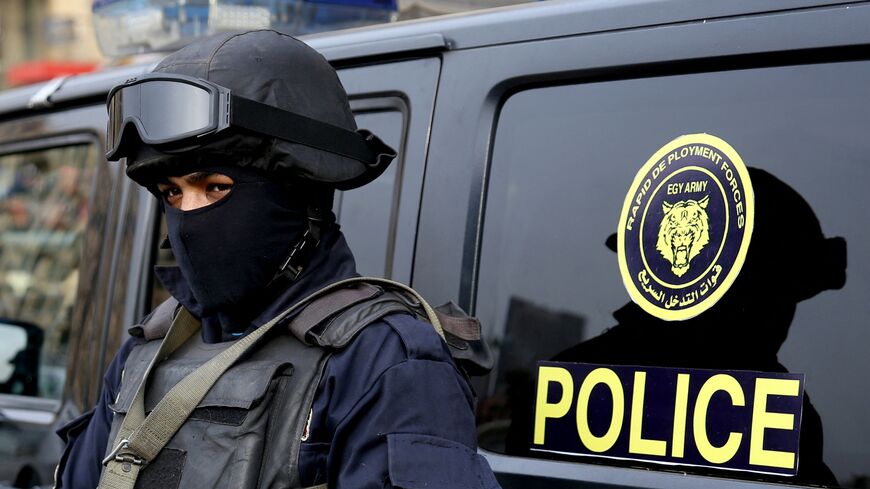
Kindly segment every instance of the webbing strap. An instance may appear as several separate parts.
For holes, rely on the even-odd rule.
[[[435,311],[421,295],[413,289],[405,284],[387,279],[370,277],[359,277],[361,278],[350,279],[347,281],[361,281],[365,282],[385,285],[400,289],[412,295],[418,301],[425,312],[429,321],[439,336],[444,340],[445,334],[442,325]]]
[[[144,408],[144,396],[148,377],[155,366],[170,355],[200,329],[200,323],[188,311],[182,309],[168,331],[140,383],[128,412],[123,421],[113,444],[114,448],[103,462],[106,466],[98,489],[133,489],[140,469],[154,459],[187,419],[221,375],[263,337],[289,314],[310,303],[314,299],[339,288],[358,282],[374,283],[400,289],[414,296],[420,303],[436,331],[443,338],[443,329],[433,309],[417,292],[403,284],[386,279],[359,277],[336,282],[315,292],[292,306],[262,326],[245,336],[186,376],[163,397],[146,418]]]
[[[147,460],[140,454],[130,449],[130,440],[136,428],[142,426],[146,420],[144,408],[144,394],[148,376],[158,363],[169,356],[200,329],[200,324],[186,309],[182,309],[176,317],[155,355],[152,359],[141,382],[113,443],[115,447],[103,462],[106,467],[98,487],[102,489],[132,489],[135,484],[139,471]]]
[[[234,95],[231,100],[232,105],[231,112],[232,123],[246,129],[294,143],[303,145],[356,160],[367,166],[376,166],[378,162],[378,154],[368,145],[365,137],[356,132],[291,112],[279,109],[273,106]]]

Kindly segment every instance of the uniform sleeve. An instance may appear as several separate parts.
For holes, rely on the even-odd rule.
[[[454,364],[445,346],[429,324],[418,321],[405,314],[385,318],[386,327],[370,326],[347,350],[332,358],[320,392],[327,402],[324,427],[331,431],[326,461],[328,485],[332,488],[475,489],[495,489],[498,485],[487,463],[477,452],[472,395],[465,379]]]
[[[122,370],[131,350],[139,341],[132,338],[125,342],[110,364],[104,377],[100,396],[94,408],[78,417],[58,430],[58,435],[67,443],[56,472],[56,489],[92,489],[98,485],[102,469],[101,463],[106,450],[113,414],[109,407],[117,395],[120,386]]]

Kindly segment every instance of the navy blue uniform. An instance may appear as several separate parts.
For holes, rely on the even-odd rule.
[[[333,355],[327,364],[314,401],[308,437],[302,444],[299,459],[299,470],[303,486],[328,483],[330,487],[367,488],[398,487],[413,489],[418,487],[491,489],[499,487],[485,461],[477,454],[472,395],[466,381],[452,360],[447,348],[430,325],[405,314],[394,314],[365,328],[347,348]],[[141,340],[132,338],[124,344],[107,371],[100,399],[94,410],[71,423],[66,432],[69,442],[63,461],[65,467],[60,475],[62,488],[94,488],[99,480],[112,418],[109,406],[119,391],[122,369],[131,349]],[[204,325],[203,337],[212,336]]]

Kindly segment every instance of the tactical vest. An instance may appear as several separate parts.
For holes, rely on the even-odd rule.
[[[435,314],[434,326],[446,340],[460,365],[476,374],[488,370],[491,358],[480,336],[480,324],[451,304],[432,309],[409,289],[399,289],[383,281],[374,284],[355,280],[348,287],[335,290],[310,301],[286,324],[279,323],[240,359],[221,375],[153,460],[142,460],[135,488],[299,488],[298,458],[317,388],[329,356],[347,345],[365,327],[390,314],[408,313],[428,321],[426,309]],[[159,306],[143,324],[131,328],[131,334],[149,340],[132,350],[125,365],[118,397],[110,407],[114,413],[105,462],[118,457],[118,433],[139,387],[144,382],[144,409],[150,413],[173,387],[192,372],[237,342],[205,344],[198,333],[194,334],[167,358],[157,359],[146,379],[146,374],[178,309],[177,302],[171,299]],[[101,482],[100,487],[120,487]]]

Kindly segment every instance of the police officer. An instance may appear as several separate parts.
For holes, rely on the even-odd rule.
[[[496,488],[497,484],[485,460],[477,454],[472,392],[440,334],[439,321],[411,293],[379,284],[357,283],[353,257],[331,213],[333,191],[361,186],[381,174],[396,153],[369,132],[357,130],[344,91],[333,69],[319,54],[293,38],[270,30],[206,38],[165,57],[150,75],[125,82],[109,93],[109,159],[127,158],[127,175],[157,196],[167,217],[168,242],[179,266],[156,270],[172,297],[135,328],[109,366],[97,407],[60,430],[68,445],[57,471],[58,488],[122,487],[405,487]],[[422,306],[431,320],[419,320]]]

